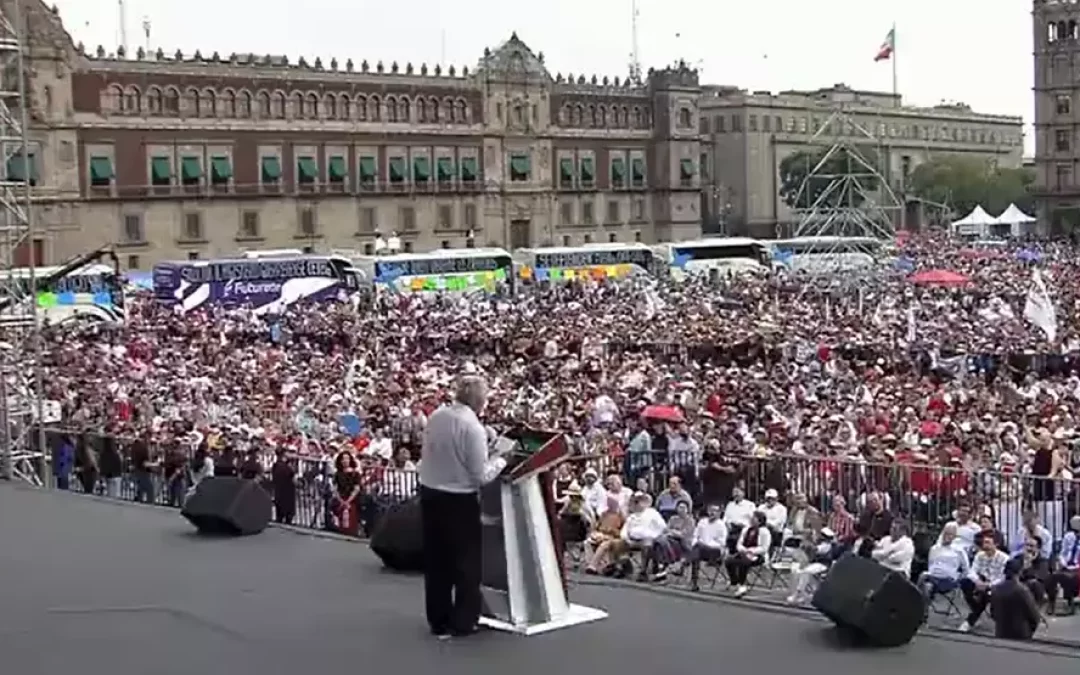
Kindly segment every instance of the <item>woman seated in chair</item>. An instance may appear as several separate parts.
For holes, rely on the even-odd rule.
[[[641,574],[642,578],[665,569],[682,559],[689,549],[696,524],[690,512],[690,505],[688,501],[681,500],[676,503],[675,511],[667,521],[667,528],[661,536],[654,541],[652,546],[645,554]]]
[[[753,515],[749,526],[745,528],[740,532],[736,547],[735,554],[731,556],[724,562],[730,582],[735,588],[734,593],[736,597],[743,597],[748,591],[747,580],[751,569],[765,564],[771,547],[771,533],[766,524],[765,514],[757,510]]]
[[[565,502],[559,512],[559,525],[562,541],[568,545],[579,545],[587,541],[590,532],[595,524],[595,519],[585,503],[581,488],[576,482],[572,482],[564,491]]]
[[[796,563],[804,564],[814,557],[819,532],[823,525],[822,515],[818,510],[809,504],[805,494],[797,493],[792,496],[792,507],[789,513],[787,523],[780,546],[791,551],[792,557]]]
[[[607,497],[607,507],[597,520],[596,526],[590,533],[585,543],[587,561],[585,571],[590,574],[597,574],[611,562],[613,549],[620,540],[619,538],[625,519],[620,510],[619,499],[610,493]]]

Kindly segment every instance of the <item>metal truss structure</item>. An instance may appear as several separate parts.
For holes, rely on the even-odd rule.
[[[798,207],[794,209],[798,219],[793,236],[821,238],[814,256],[835,269],[818,269],[823,272],[844,272],[851,253],[873,254],[876,247],[871,240],[893,242],[905,207],[880,169],[880,161],[888,157],[883,143],[840,107],[834,110],[811,138],[806,149],[808,167],[794,202]],[[859,239],[866,240],[865,245],[860,244]]]
[[[32,171],[28,138],[27,90],[28,84],[26,63],[28,43],[23,33],[25,18],[22,14],[22,0],[14,0],[0,5],[0,268],[0,377],[0,477],[23,480],[40,485],[48,474],[40,433],[33,421],[42,417],[42,391],[40,321],[36,308],[34,265],[37,245],[30,206]],[[14,274],[13,269],[27,266],[28,273]]]

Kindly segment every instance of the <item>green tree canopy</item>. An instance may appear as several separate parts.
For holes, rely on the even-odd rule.
[[[978,204],[994,216],[1006,209],[1010,203],[1015,203],[1023,212],[1032,213],[1034,205],[1030,187],[1034,182],[1034,172],[1029,169],[998,168],[995,163],[979,158],[948,156],[918,165],[908,177],[907,185],[909,193],[931,202],[948,205],[960,216],[966,215]]]
[[[877,157],[875,152],[841,147],[835,149],[830,156],[829,149],[801,150],[787,156],[779,164],[779,195],[788,207],[795,209],[812,207],[834,181],[844,180],[850,184],[845,190],[833,189],[821,203],[824,208],[835,208],[849,205],[858,206],[864,201],[861,193],[871,193],[877,190],[879,181],[870,168],[877,166]]]

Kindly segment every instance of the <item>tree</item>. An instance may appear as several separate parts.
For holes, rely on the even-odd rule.
[[[830,154],[828,149],[797,151],[781,160],[779,168],[779,195],[788,207],[794,209],[805,209],[813,206],[834,181],[845,180],[850,184],[847,189],[840,190],[838,185],[818,204],[824,208],[835,208],[847,206],[859,206],[864,201],[863,194],[875,192],[878,187],[878,176],[869,168],[877,166],[877,155],[871,151],[837,147]]]
[[[907,185],[908,193],[933,203],[949,205],[958,215],[963,216],[979,205],[992,214],[1002,213],[1011,202],[1027,213],[1031,213],[1034,205],[1030,188],[1034,182],[1034,172],[1028,169],[998,168],[995,163],[978,158],[946,156],[921,164],[908,176]]]

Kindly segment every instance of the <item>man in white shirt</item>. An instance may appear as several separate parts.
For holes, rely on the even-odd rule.
[[[967,506],[960,506],[956,511],[956,515],[955,520],[949,522],[946,526],[951,525],[955,527],[955,536],[954,543],[961,546],[966,553],[970,554],[976,550],[975,538],[981,531],[981,526],[975,521],[972,518],[971,508]],[[942,534],[937,542],[942,544],[945,530],[943,529]]]
[[[891,527],[890,534],[877,542],[872,552],[872,558],[885,567],[910,577],[911,567],[915,552],[913,542],[907,532],[907,524],[901,520],[894,520]]]
[[[766,524],[772,532],[774,542],[779,543],[787,523],[788,513],[786,506],[778,501],[779,497],[778,491],[770,488],[765,491],[765,502],[759,506],[759,510],[765,515],[766,520]]]
[[[1005,567],[1009,559],[1009,555],[998,549],[992,537],[984,537],[981,549],[974,557],[967,576],[961,579],[959,584],[970,611],[968,616],[958,629],[962,632],[968,632],[978,620],[988,605],[992,588],[1005,580]]]
[[[743,490],[735,487],[732,491],[732,498],[725,507],[723,519],[728,529],[729,535],[729,552],[734,553],[735,549],[735,539],[740,531],[749,525],[757,508],[754,503],[746,499]]]
[[[629,512],[620,531],[620,539],[613,555],[617,561],[624,553],[636,551],[648,551],[656,540],[666,532],[667,524],[657,510],[652,507],[652,497],[645,492],[635,492],[629,500]],[[627,573],[631,572],[632,566],[625,563]]]
[[[719,506],[711,503],[706,509],[706,515],[697,522],[692,538],[691,547],[684,560],[679,565],[676,571],[681,571],[684,564],[689,563],[691,568],[690,583],[691,590],[699,590],[699,575],[702,562],[717,563],[722,561],[724,557],[728,538],[728,527],[722,518]]]
[[[633,495],[633,491],[623,485],[621,477],[616,474],[609,474],[605,482],[606,484],[606,496],[601,505],[601,510],[597,511],[597,515],[600,516],[606,511],[610,502],[610,498],[614,498],[619,505],[619,509],[624,515],[628,515],[630,502]]]
[[[589,467],[582,473],[582,496],[586,505],[594,515],[599,516],[606,508],[607,496],[605,486],[600,482],[597,470],[593,467]]]
[[[943,529],[938,542],[930,550],[928,556],[928,568],[920,577],[918,584],[926,600],[927,612],[936,594],[944,595],[950,593],[959,587],[960,580],[967,576],[970,568],[967,549],[964,541],[958,536],[958,524],[950,521]]]

